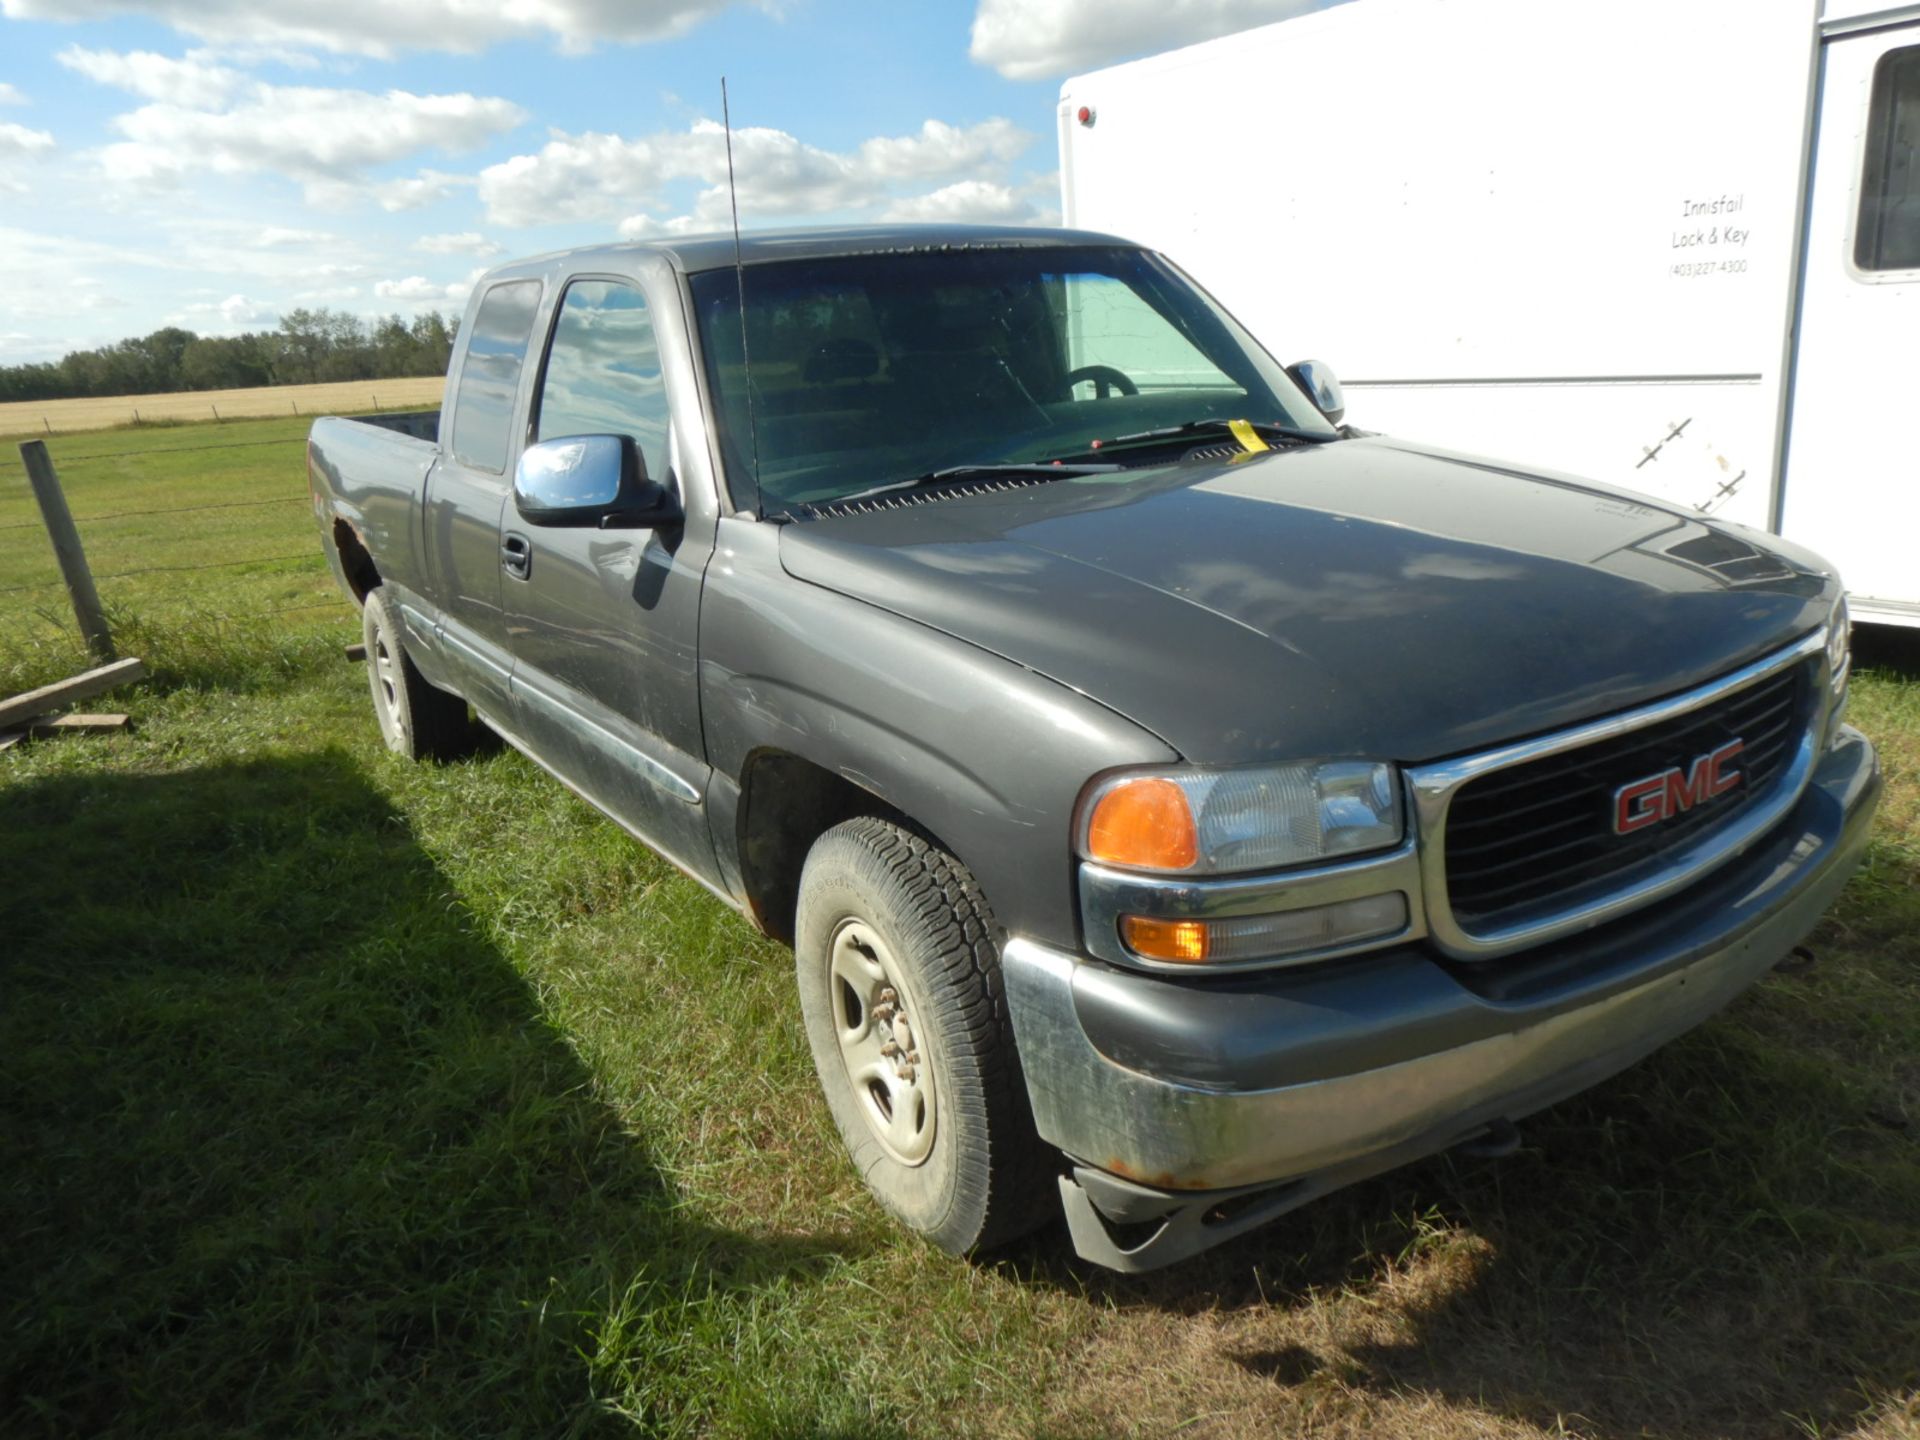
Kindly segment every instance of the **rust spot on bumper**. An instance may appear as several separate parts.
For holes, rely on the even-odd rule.
[[[1150,1174],[1139,1170],[1118,1157],[1109,1157],[1102,1166],[1112,1174],[1142,1185],[1165,1190],[1197,1191],[1215,1188],[1202,1177],[1178,1176],[1168,1170]]]

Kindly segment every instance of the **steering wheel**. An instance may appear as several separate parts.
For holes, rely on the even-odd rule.
[[[1112,366],[1096,364],[1080,367],[1070,372],[1066,378],[1070,389],[1080,381],[1091,381],[1095,386],[1095,398],[1105,400],[1115,388],[1122,396],[1136,396],[1139,392],[1138,385],[1126,374]]]

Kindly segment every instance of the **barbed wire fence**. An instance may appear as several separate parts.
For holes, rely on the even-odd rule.
[[[160,519],[205,513],[262,509],[311,503],[304,487],[294,493],[254,499],[134,507],[74,514],[70,518],[75,528],[137,518]],[[253,440],[236,440],[178,445],[157,444],[137,449],[89,450],[57,456],[60,466],[75,466],[91,462],[135,460],[144,457],[230,450],[304,447],[304,434]],[[206,560],[193,563],[132,566],[91,575],[94,581],[102,583],[155,575],[183,575],[299,560],[320,561],[323,553],[315,543],[298,550]],[[229,621],[250,620],[332,608],[351,610],[352,602],[340,594],[297,604],[243,610],[201,613],[201,618]],[[69,583],[63,576],[50,579],[0,585],[0,596],[25,595],[41,591],[56,592]],[[0,454],[0,482],[13,475],[23,475],[27,467],[23,442],[15,454]],[[0,522],[0,535],[48,528],[44,517]],[[156,488],[167,482],[155,478]]]

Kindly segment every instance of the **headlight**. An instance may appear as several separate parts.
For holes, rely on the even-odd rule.
[[[1082,802],[1079,851],[1088,860],[1121,868],[1169,873],[1211,874],[1256,871],[1352,855],[1399,844],[1404,831],[1398,774],[1391,765],[1370,762],[1334,761],[1214,771],[1188,768],[1121,774],[1096,782]]]

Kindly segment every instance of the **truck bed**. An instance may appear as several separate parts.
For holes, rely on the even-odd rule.
[[[343,589],[352,595],[356,588],[337,562],[340,547],[334,526],[345,525],[369,553],[382,555],[385,578],[411,585],[419,580],[418,519],[428,476],[440,456],[438,438],[440,411],[436,410],[347,417],[323,417],[313,424],[308,443],[309,479],[316,498],[317,517]]]

